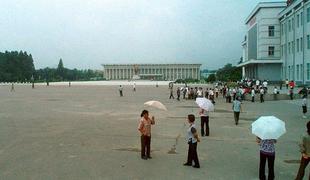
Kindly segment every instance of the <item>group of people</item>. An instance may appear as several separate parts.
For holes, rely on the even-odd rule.
[[[138,129],[141,135],[140,137],[141,141],[141,158],[145,160],[150,159],[152,159],[151,154],[151,126],[155,124],[155,116],[149,117],[149,113],[147,110],[143,110],[141,114],[141,118],[139,122]],[[200,139],[197,132],[195,125],[195,117],[193,114],[189,114],[187,118],[188,119],[189,127],[187,131],[187,142],[189,146],[188,147],[188,155],[187,160],[184,164],[184,166],[192,166],[195,168],[200,168],[200,166],[197,151],[197,143],[200,142]],[[193,162],[194,160],[194,165],[192,164]]]

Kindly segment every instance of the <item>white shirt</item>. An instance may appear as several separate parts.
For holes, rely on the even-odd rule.
[[[256,84],[257,86],[261,83],[260,82],[259,80],[256,80]]]
[[[265,80],[263,83],[263,87],[267,87],[268,84]]]
[[[278,91],[277,88],[274,88],[274,94],[277,94]]]

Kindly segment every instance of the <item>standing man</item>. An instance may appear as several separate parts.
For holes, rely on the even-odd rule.
[[[194,163],[195,163],[193,167],[196,168],[200,168],[199,159],[198,161],[197,146],[197,142],[200,142],[200,139],[198,135],[197,131],[195,127],[194,120],[195,122],[195,117],[193,114],[189,114],[188,117],[189,129],[188,127],[187,134],[187,140],[188,146],[189,144],[188,151],[187,162],[182,165],[187,166],[192,166],[192,162],[194,161]]]
[[[133,90],[135,93],[136,89],[136,83],[134,81],[133,86]]]
[[[15,93],[14,84],[13,82],[11,85],[11,92],[13,92],[14,91]]]
[[[121,97],[123,96],[123,88],[121,84],[119,87],[120,98]]]
[[[288,79],[285,80],[286,89],[288,89],[289,83]]]
[[[208,111],[204,110],[205,109],[200,109],[199,112],[199,114],[201,118],[201,134],[202,138],[204,136],[209,136],[209,118]]]
[[[181,91],[179,87],[177,89],[177,100],[180,101],[180,99]]]
[[[252,88],[251,92],[252,102],[254,102],[255,96],[255,91],[253,87]]]
[[[264,94],[265,92],[263,87],[261,87],[260,90],[260,102],[263,103],[264,101]]]
[[[139,132],[140,130],[141,136],[141,158],[145,160],[149,159],[153,159],[152,158],[150,155],[151,149],[150,151],[151,137],[151,125],[154,125],[155,123],[155,119],[153,115],[152,118],[149,118],[149,114],[147,110],[143,110],[141,114],[141,118],[138,127]]]
[[[240,97],[237,97],[236,100],[233,101],[232,110],[234,111],[234,115],[235,125],[238,125],[239,118],[241,110],[241,106]]]
[[[173,87],[170,87],[170,95],[169,99],[173,98],[174,100],[173,91]]]

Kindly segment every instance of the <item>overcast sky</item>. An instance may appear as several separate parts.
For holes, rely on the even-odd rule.
[[[0,51],[22,50],[32,54],[36,69],[46,67],[57,67],[58,62],[61,57],[66,68],[90,69],[102,69],[101,64],[120,63],[199,63],[203,64],[203,68],[216,69],[229,62],[236,64],[242,55],[241,42],[245,34],[245,28],[244,21],[260,0],[7,0],[0,3]]]

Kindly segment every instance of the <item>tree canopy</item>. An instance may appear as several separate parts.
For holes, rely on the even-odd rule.
[[[33,59],[31,55],[32,54],[27,54],[27,52],[23,52],[11,51],[12,52],[5,51],[5,53],[0,52],[0,81],[3,82],[28,82],[30,81],[32,76],[35,72],[35,68],[33,63]]]
[[[231,66],[233,65],[229,63],[224,66],[224,67],[219,69],[216,73],[216,76],[217,80],[226,82],[233,81],[237,81],[241,80],[242,76],[242,71],[241,67]]]

